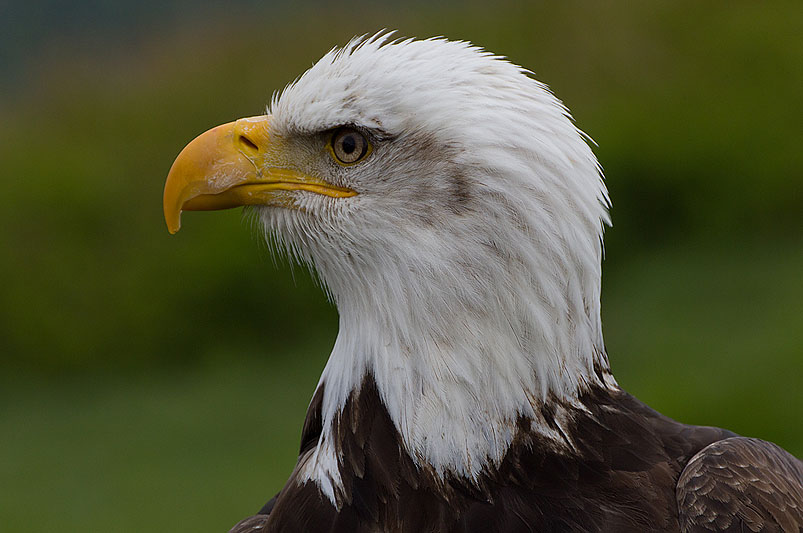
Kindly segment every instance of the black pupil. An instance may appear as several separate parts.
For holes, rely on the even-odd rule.
[[[342,140],[342,149],[345,154],[352,154],[355,150],[357,146],[357,143],[354,135],[346,135]]]

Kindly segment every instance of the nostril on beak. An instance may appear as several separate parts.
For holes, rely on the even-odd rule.
[[[237,140],[240,147],[245,153],[253,155],[259,152],[259,146],[246,136],[242,134],[239,134]]]

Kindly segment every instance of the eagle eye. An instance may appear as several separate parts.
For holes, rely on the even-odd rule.
[[[330,142],[330,148],[337,162],[342,165],[349,165],[357,163],[366,157],[370,152],[371,146],[365,136],[355,129],[347,127],[343,127],[335,131]]]

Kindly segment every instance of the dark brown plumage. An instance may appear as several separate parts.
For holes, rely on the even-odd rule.
[[[803,463],[772,443],[753,438],[735,437],[713,443],[694,456],[683,471],[677,485],[677,497],[682,529],[686,531],[769,532],[795,532],[803,530]]]
[[[230,530],[234,533],[263,531],[408,532],[628,531],[798,531],[803,523],[803,464],[772,443],[735,436],[726,430],[680,424],[652,410],[628,394],[595,388],[581,399],[587,411],[578,409],[568,432],[577,452],[569,454],[555,450],[554,445],[528,430],[529,420],[521,420],[516,438],[499,469],[484,472],[477,482],[451,477],[443,484],[425,468],[418,468],[406,452],[371,379],[366,379],[359,391],[352,394],[337,422],[338,443],[343,453],[342,473],[346,496],[338,512],[313,483],[298,484],[293,474],[284,489],[259,512],[265,513],[245,520]],[[311,451],[320,433],[321,388],[310,406],[305,424],[300,458]]]

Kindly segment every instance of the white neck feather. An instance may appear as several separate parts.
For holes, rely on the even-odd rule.
[[[339,310],[340,331],[324,372],[323,431],[317,448],[299,465],[303,479],[314,479],[334,501],[340,486],[337,445],[331,427],[350,394],[359,388],[366,374],[372,376],[406,450],[419,465],[426,465],[442,476],[451,474],[473,478],[500,462],[510,446],[518,418],[525,417],[558,448],[572,444],[541,421],[540,407],[555,399],[561,405],[578,405],[578,396],[591,385],[615,387],[604,351],[600,314],[602,227],[608,220],[608,198],[596,158],[560,102],[546,88],[517,66],[464,44],[437,40],[385,43],[380,38],[356,43],[327,55],[272,103],[273,128],[288,140],[344,124],[380,129],[388,135],[367,161],[337,175],[343,182],[361,193],[347,201],[327,202],[313,194],[299,195],[298,210],[267,209],[260,212],[265,229],[293,255],[315,267]]]
[[[337,445],[330,429],[351,392],[358,390],[366,375],[372,376],[406,449],[419,465],[428,465],[439,475],[454,474],[475,479],[482,471],[499,464],[511,444],[519,416],[533,420],[533,430],[554,441],[556,448],[572,446],[563,435],[542,423],[540,406],[554,398],[562,405],[578,405],[577,396],[592,383],[615,388],[603,347],[599,313],[599,267],[601,249],[594,249],[586,261],[567,252],[564,246],[558,255],[532,245],[532,239],[539,238],[526,224],[520,229],[521,247],[504,250],[475,242],[480,230],[463,218],[450,229],[450,242],[438,237],[439,230],[418,228],[415,240],[392,235],[395,253],[388,249],[377,268],[361,263],[358,276],[343,275],[342,262],[330,272],[327,261],[316,261],[340,312],[340,331],[320,382],[325,383],[322,416],[324,429],[318,448],[307,462],[306,477],[318,481],[333,497],[338,488]],[[403,242],[415,243],[415,248],[405,249]],[[603,369],[603,380],[594,371]]]

